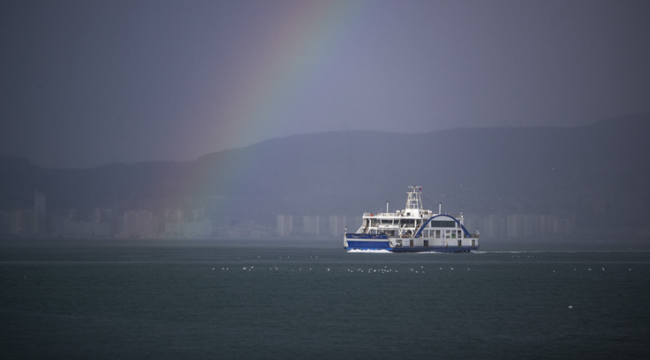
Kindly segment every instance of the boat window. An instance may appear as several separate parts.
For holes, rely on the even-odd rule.
[[[406,226],[408,227],[412,227],[414,225],[415,221],[414,219],[402,219],[401,222],[402,227]]]
[[[442,228],[451,227],[456,227],[456,222],[452,220],[448,221],[439,221],[433,220],[432,222],[431,220],[432,227],[444,227]]]
[[[429,246],[429,240],[424,240],[424,246],[427,247]]]

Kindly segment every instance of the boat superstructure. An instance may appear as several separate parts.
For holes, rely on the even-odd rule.
[[[364,213],[361,227],[354,233],[348,233],[346,228],[344,236],[344,248],[348,250],[380,250],[412,252],[430,251],[439,252],[467,252],[479,249],[479,235],[477,230],[475,234],[470,234],[465,227],[463,215],[442,214],[441,204],[437,213],[423,208],[421,186],[410,186],[409,189],[405,209],[389,213],[388,205],[385,213]]]

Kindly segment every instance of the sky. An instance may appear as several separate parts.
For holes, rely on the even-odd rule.
[[[7,0],[0,2],[0,156],[28,157],[33,164],[51,167],[89,167],[107,163],[169,160],[186,161],[208,153],[254,144],[267,139],[317,132],[355,130],[416,133],[453,128],[493,127],[578,126],[620,116],[650,112],[650,1],[543,0],[437,1],[305,1],[170,1],[166,0],[54,1]]]

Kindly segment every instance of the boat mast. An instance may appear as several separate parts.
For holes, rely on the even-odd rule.
[[[422,210],[421,190],[421,186],[409,186],[410,190],[412,191],[407,192],[408,196],[406,205],[406,209],[421,210]]]

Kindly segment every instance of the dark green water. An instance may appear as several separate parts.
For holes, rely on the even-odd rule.
[[[306,358],[483,359],[560,358],[625,359],[650,357],[650,252],[601,249],[589,252],[556,244],[556,251],[534,251],[505,245],[470,254],[422,254],[346,253],[339,241],[239,241],[48,241],[0,242],[0,358],[131,358],[135,359]]]

